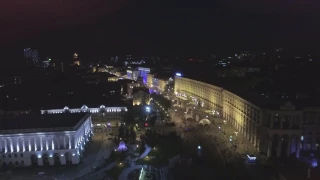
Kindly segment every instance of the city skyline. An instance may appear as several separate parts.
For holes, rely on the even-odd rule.
[[[94,3],[82,2],[61,4],[53,3],[45,6],[34,0],[34,8],[30,2],[30,10],[34,10],[33,14],[21,11],[18,7],[14,7],[10,2],[5,3],[8,9],[3,11],[3,15],[8,15],[20,10],[20,14],[10,16],[6,20],[9,24],[2,30],[3,44],[11,45],[22,48],[31,47],[56,55],[77,51],[83,54],[153,54],[168,55],[198,54],[249,50],[250,51],[261,51],[267,48],[282,47],[286,48],[305,49],[318,53],[320,48],[316,45],[319,38],[317,34],[320,26],[316,20],[320,15],[310,7],[316,7],[318,3],[314,2],[304,6],[293,5],[295,1],[290,4],[281,3],[273,8],[269,5],[264,3],[255,3],[248,0],[243,3],[249,6],[245,8],[234,1],[217,1],[196,4],[186,1],[182,3],[178,1],[168,2],[152,2],[138,1],[133,3],[126,1],[110,5],[111,1],[103,3],[99,1],[100,8],[92,7]],[[35,8],[49,8],[47,13]],[[261,6],[265,7],[263,11],[257,12]],[[86,12],[81,6],[88,6]],[[62,10],[60,6],[65,6],[67,10]],[[285,5],[291,8],[284,9]]]

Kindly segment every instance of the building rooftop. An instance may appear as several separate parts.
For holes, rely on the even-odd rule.
[[[9,117],[1,118],[0,121],[0,133],[7,130],[7,133],[11,133],[20,131],[27,132],[51,131],[59,131],[59,129],[64,130],[71,130],[76,129],[76,125],[83,120],[90,116],[88,113],[66,113],[64,114],[36,114],[22,115],[13,117]]]
[[[149,94],[149,89],[145,87],[135,87],[132,89],[132,93],[135,93],[139,91],[142,91],[148,94]]]
[[[170,72],[160,72],[162,71],[158,72],[154,74],[154,78],[163,79],[163,80],[167,80],[171,77],[174,77],[174,74]]]
[[[276,91],[280,89],[275,87],[276,85],[263,86],[264,88],[257,88],[262,82],[262,81],[255,79],[251,77],[247,78],[239,78],[235,77],[231,78],[220,78],[214,75],[206,73],[202,73],[194,74],[196,73],[191,73],[187,71],[183,73],[183,77],[184,77],[196,80],[217,86],[227,90],[252,103],[259,107],[277,110],[279,109],[288,102],[291,102],[297,109],[301,109],[305,107],[312,107],[319,106],[319,100],[318,96],[300,98],[296,98],[295,91],[292,91],[291,98],[282,97],[282,93]],[[265,91],[260,90],[265,89]]]

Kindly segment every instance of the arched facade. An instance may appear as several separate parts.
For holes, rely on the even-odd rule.
[[[181,97],[194,99],[202,106],[206,109],[212,109],[219,113],[222,118],[226,119],[231,124],[257,148],[260,152],[264,153],[270,157],[272,156],[272,144],[273,141],[269,142],[270,139],[281,139],[281,146],[290,146],[290,148],[276,148],[281,149],[280,154],[287,150],[287,152],[283,154],[289,155],[295,152],[299,157],[300,147],[299,137],[301,136],[300,130],[301,126],[300,119],[302,119],[302,112],[297,110],[289,104],[285,105],[278,110],[270,110],[261,108],[237,95],[220,87],[187,78],[175,76],[175,94]],[[281,116],[281,124],[277,125],[278,121],[274,115]]]

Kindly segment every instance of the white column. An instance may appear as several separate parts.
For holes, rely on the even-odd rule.
[[[7,143],[7,139],[4,139],[5,152],[6,153],[8,151],[7,146],[8,146]]]
[[[37,142],[36,137],[34,137],[34,141],[35,151],[37,151]]]
[[[23,142],[23,152],[25,152],[25,141],[26,139],[24,137],[22,144]]]
[[[46,150],[49,150],[48,139],[48,137],[45,137],[46,146]]]
[[[20,152],[20,146],[19,141],[20,143],[20,138],[17,138],[16,144],[17,152]]]
[[[12,141],[14,140],[10,139],[10,148],[12,153],[14,150],[13,146],[13,142]]]
[[[31,147],[31,138],[29,138],[28,141],[28,150],[31,151],[32,150]]]
[[[40,137],[40,146],[42,152],[43,149],[43,137]]]
[[[52,137],[52,150],[56,149],[55,148],[54,141],[54,137]]]
[[[71,149],[71,137],[69,135],[69,149]]]

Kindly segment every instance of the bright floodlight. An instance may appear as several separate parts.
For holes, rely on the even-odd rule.
[[[127,149],[126,145],[124,145],[126,144],[122,141],[121,140],[117,149],[119,151],[126,151]]]
[[[181,77],[182,76],[181,73],[176,73],[176,77],[177,76]]]
[[[150,107],[147,106],[146,108],[146,112],[150,112]]]
[[[201,146],[198,146],[198,150],[202,149],[201,148]]]

